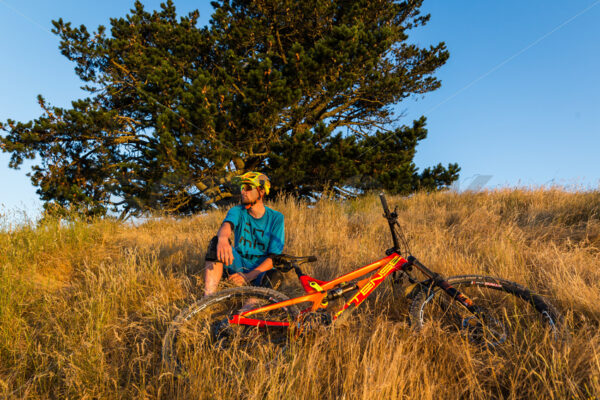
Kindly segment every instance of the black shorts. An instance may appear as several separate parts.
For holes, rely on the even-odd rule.
[[[211,261],[215,262],[218,261],[217,255],[217,251],[218,237],[214,236],[211,240],[209,244],[206,252],[205,261]],[[231,240],[229,240],[230,245],[231,244]]]

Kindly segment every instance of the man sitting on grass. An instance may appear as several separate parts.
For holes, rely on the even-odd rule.
[[[207,251],[205,269],[205,296],[215,293],[224,273],[228,281],[239,286],[247,284],[268,287],[277,287],[282,279],[281,273],[273,268],[272,256],[281,254],[284,246],[284,215],[264,205],[263,199],[270,191],[270,181],[266,175],[256,172],[249,172],[240,176],[241,186],[241,204],[230,209],[225,218],[216,236],[212,238]],[[230,239],[232,231],[236,234],[233,248]]]

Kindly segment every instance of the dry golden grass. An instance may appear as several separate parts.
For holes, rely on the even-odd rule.
[[[428,266],[446,275],[473,273],[497,276],[516,281],[545,295],[565,314],[573,337],[569,343],[544,342],[511,346],[505,352],[487,352],[468,344],[460,335],[444,336],[432,328],[415,335],[407,325],[407,301],[394,299],[386,290],[357,311],[350,323],[305,338],[281,355],[268,348],[258,357],[229,350],[198,355],[200,361],[187,378],[176,378],[162,366],[160,356],[162,338],[172,317],[201,294],[201,283],[193,276],[201,272],[205,248],[224,216],[224,210],[184,219],[159,218],[136,227],[105,220],[90,224],[50,222],[37,227],[26,226],[0,232],[0,398],[242,398],[246,399],[321,398],[366,399],[380,398],[467,399],[510,398],[589,399],[600,394],[600,192],[568,193],[558,190],[503,190],[476,194],[443,193],[388,199],[391,204],[398,205],[400,218],[411,239],[413,253]],[[380,258],[391,241],[376,195],[348,202],[322,201],[311,208],[283,198],[270,205],[286,214],[286,253],[319,256],[319,261],[305,269],[310,274],[325,280]],[[285,290],[293,291],[291,276]]]

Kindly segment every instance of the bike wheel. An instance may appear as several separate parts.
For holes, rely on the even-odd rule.
[[[228,323],[229,316],[239,313],[243,309],[250,309],[287,300],[287,296],[272,289],[256,287],[238,287],[224,290],[213,295],[197,301],[179,314],[170,325],[163,340],[162,357],[164,362],[173,370],[179,370],[186,369],[186,364],[200,362],[203,352],[212,349],[224,350],[230,348],[238,348],[250,349],[266,344],[280,344],[288,339],[289,327],[253,327]],[[290,306],[265,313],[255,314],[250,317],[272,321],[280,321],[292,322],[300,312],[296,306]]]
[[[472,275],[447,278],[449,284],[471,299],[478,308],[476,316],[458,302],[453,300],[440,288],[423,288],[415,296],[410,308],[411,324],[418,330],[428,323],[433,323],[447,331],[461,331],[471,342],[493,348],[508,342],[528,343],[539,342],[545,334],[556,340],[564,335],[562,318],[556,309],[541,296],[516,283],[492,277]]]

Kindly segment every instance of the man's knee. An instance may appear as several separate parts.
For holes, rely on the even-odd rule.
[[[223,264],[219,262],[211,261],[207,261],[205,264],[204,287],[205,287],[204,292],[205,296],[212,294],[216,292],[220,281],[223,275]]]
[[[222,271],[223,267],[223,263],[216,261],[207,261],[209,260],[205,261],[205,270],[208,271],[218,271],[216,270]]]

